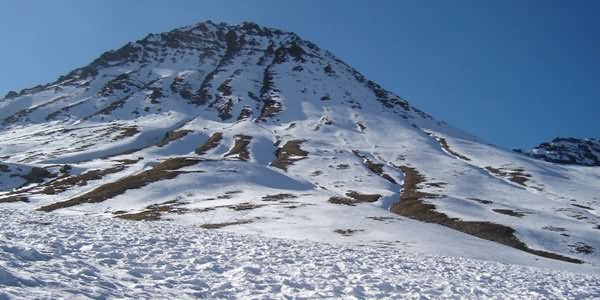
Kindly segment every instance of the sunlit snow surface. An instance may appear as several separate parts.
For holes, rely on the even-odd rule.
[[[0,209],[0,218],[4,221],[0,231],[0,299],[86,299],[125,298],[220,299],[360,299],[367,298],[446,299],[597,299],[600,295],[600,276],[512,265],[462,258],[426,255],[404,250],[367,246],[342,247],[323,243],[285,240],[204,230],[194,226],[182,226],[167,222],[131,222],[95,217],[69,216]]]

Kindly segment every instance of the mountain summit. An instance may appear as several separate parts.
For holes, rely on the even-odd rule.
[[[369,79],[330,53],[292,33],[248,23],[233,25],[205,22],[159,34],[153,34],[102,55],[90,64],[60,77],[56,82],[7,94],[0,102],[0,204],[60,214],[98,215],[140,221],[170,220],[182,224],[286,238],[393,247],[411,247],[414,251],[455,255],[536,265],[553,264],[560,266],[585,263],[597,266],[600,262],[600,218],[596,215],[600,202],[599,169],[557,165],[499,149],[431,117]]]

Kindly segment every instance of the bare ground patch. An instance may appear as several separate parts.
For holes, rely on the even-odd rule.
[[[177,131],[172,131],[167,133],[163,139],[156,145],[159,147],[163,147],[172,142],[182,138],[194,131],[190,130],[175,130]]]
[[[281,200],[297,198],[297,196],[293,194],[285,193],[279,193],[281,194],[276,194],[266,195],[262,197],[262,201],[281,201]]]
[[[21,202],[28,203],[29,201],[29,199],[25,196],[7,196],[9,197],[0,198],[0,203],[12,203]]]
[[[371,171],[381,177],[385,179],[394,184],[398,183],[389,175],[385,173],[383,169],[384,165],[385,164],[379,163],[377,163],[366,157],[366,156],[355,150],[352,151],[355,155],[363,160],[363,164]]]
[[[573,206],[584,209],[593,211],[594,209],[591,207],[583,205],[577,204],[570,204]]]
[[[484,222],[464,221],[457,218],[450,218],[446,214],[435,211],[436,207],[432,204],[424,202],[427,199],[432,199],[439,196],[420,191],[419,185],[425,182],[425,178],[416,169],[406,166],[399,166],[405,172],[405,181],[400,201],[393,205],[391,211],[400,215],[425,222],[439,224],[483,239],[492,241],[536,255],[548,258],[574,263],[583,263],[583,261],[558,254],[530,248],[515,236],[515,230],[506,226],[489,222]]]
[[[217,147],[222,139],[222,133],[218,132],[214,132],[204,144],[198,147],[195,151],[196,154],[201,155],[205,154],[208,151]]]
[[[177,200],[174,200],[163,203],[150,205],[145,208],[145,210],[137,213],[122,213],[116,212],[116,217],[118,218],[135,221],[156,221],[161,219],[162,214],[166,213],[170,213],[183,214],[189,211],[187,208],[180,207],[186,203],[177,202]]]
[[[594,248],[582,242],[578,242],[574,244],[568,246],[572,248],[571,252],[585,254],[590,254],[594,252]]]
[[[520,168],[515,169],[501,168],[496,168],[489,166],[485,167],[485,169],[495,176],[501,177],[520,185],[524,187],[529,187],[525,184],[533,177],[529,174],[525,173],[524,169]]]
[[[335,204],[347,205],[351,206],[355,206],[355,200],[351,198],[345,197],[333,196],[328,199],[329,204],[330,203]]]
[[[253,138],[251,136],[243,135],[236,135],[235,138],[235,142],[233,147],[226,155],[225,153],[225,157],[236,157],[240,159],[241,160],[245,161],[249,160],[249,153],[248,146]]]
[[[276,159],[271,162],[271,166],[287,171],[288,167],[298,161],[306,158],[309,153],[301,149],[300,146],[304,141],[302,140],[290,140],[281,148],[277,149],[276,153]]]
[[[515,217],[519,217],[519,218],[523,217],[527,214],[529,213],[525,212],[522,212],[509,209],[493,209],[491,210],[497,213]]]
[[[200,225],[201,228],[208,229],[219,229],[228,226],[237,225],[248,224],[253,222],[253,220],[249,220],[245,219],[247,220],[238,220],[230,222],[216,223],[209,223]]]
[[[366,230],[362,229],[335,229],[334,232],[344,236],[350,236],[358,232],[363,232]]]
[[[120,133],[114,139],[113,137],[113,141],[117,141],[125,138],[134,136],[140,132],[138,128],[134,126],[129,126],[131,127],[127,127],[119,128]]]
[[[475,198],[471,197],[473,198],[468,198],[468,199],[479,203],[489,205],[487,204],[492,204],[494,203],[493,201],[477,198]]]
[[[151,169],[137,174],[122,178],[114,182],[105,184],[91,191],[84,194],[68,200],[51,204],[40,208],[37,210],[48,212],[63,208],[70,207],[85,203],[98,203],[124,193],[128,190],[140,188],[154,182],[170,179],[174,178],[184,172],[178,171],[177,170],[184,167],[194,165],[202,160],[197,159],[181,157],[168,159],[163,161]]]
[[[378,221],[383,222],[398,219],[394,217],[376,216],[371,216],[366,218],[376,221]]]
[[[447,151],[451,155],[466,161],[471,161],[471,159],[470,158],[459,153],[450,148],[449,144],[448,144],[446,139],[435,135],[433,134],[434,133],[426,132],[429,136],[433,137],[440,145],[441,147]]]
[[[352,198],[357,202],[361,203],[362,202],[374,202],[378,201],[381,197],[381,195],[379,194],[365,194],[354,191],[351,190],[346,193],[346,196]]]

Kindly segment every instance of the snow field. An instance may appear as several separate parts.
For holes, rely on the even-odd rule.
[[[212,231],[164,222],[131,222],[104,218],[35,213],[20,210],[0,209],[2,224],[0,231],[0,299],[52,299],[161,298],[192,299],[196,298],[219,299],[362,299],[366,298],[441,299],[597,299],[600,295],[600,275],[572,273],[452,257],[422,255],[401,250],[375,247],[347,247],[303,241],[294,241]]]

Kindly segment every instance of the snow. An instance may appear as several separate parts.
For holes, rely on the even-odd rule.
[[[2,224],[0,228],[0,299],[34,298],[39,299],[73,298],[82,299],[126,298],[229,299],[320,299],[324,298],[363,299],[368,298],[441,299],[592,299],[600,297],[599,276],[504,264],[456,257],[435,256],[376,246],[352,247],[305,241],[295,241],[204,230],[195,226],[183,226],[167,222],[131,222],[104,218],[35,213],[20,210],[0,209]]]
[[[290,32],[265,35],[246,33],[244,46],[226,59],[226,41],[217,38],[217,30],[242,29],[206,23],[206,30],[200,25],[176,30],[170,34],[190,35],[175,48],[164,41],[169,34],[154,35],[133,44],[142,58],[108,62],[93,76],[68,80],[0,102],[0,161],[0,199],[9,196],[26,196],[29,202],[1,203],[0,208],[6,215],[2,248],[6,261],[23,262],[23,269],[2,265],[0,276],[6,284],[61,290],[59,296],[80,292],[92,297],[147,296],[143,290],[173,297],[181,288],[190,296],[237,298],[282,295],[305,297],[415,297],[419,291],[431,298],[464,294],[471,298],[561,298],[585,298],[587,277],[574,279],[562,271],[598,274],[600,266],[600,169],[558,165],[500,149],[418,111],[398,96],[382,90],[328,52],[313,47]],[[413,167],[425,180],[417,188],[434,196],[425,200],[450,218],[500,224],[515,230],[515,236],[529,247],[583,260],[581,265],[540,257],[438,225],[415,220],[389,212],[405,190],[403,167]],[[105,201],[75,205],[44,215],[30,212],[41,207],[81,196],[95,189],[151,169],[169,158],[195,159],[199,163],[176,170],[178,177],[125,189]],[[43,167],[56,175],[64,163],[71,167],[70,175],[119,167],[118,171],[71,185],[53,195],[44,189],[58,178],[44,178],[44,183],[24,186],[26,174],[34,167]],[[118,215],[140,213],[175,202],[177,210],[161,212],[158,223],[131,223],[113,219]],[[308,155],[292,154],[286,170],[272,166],[278,150],[289,141],[302,141],[299,147]],[[350,191],[382,197],[376,202],[347,205],[329,203],[330,197],[346,197]],[[224,156],[231,150],[238,135],[250,136],[248,162],[236,155]],[[277,58],[272,50],[295,43],[307,53],[300,60],[289,55]],[[217,146],[200,156],[194,151],[216,133],[223,134]],[[243,254],[273,244],[273,261]],[[277,101],[282,110],[269,117],[259,118],[267,100]],[[223,268],[194,270],[198,255]],[[527,182],[520,183],[493,170],[522,173]],[[183,130],[188,134],[163,145],[159,144],[167,134]],[[204,105],[191,102],[185,91],[199,97],[201,90],[207,93]],[[506,278],[506,282],[485,280],[481,278],[486,271]],[[235,222],[212,233],[198,227]],[[108,83],[126,72],[128,78],[121,87]],[[52,223],[44,226],[20,222],[26,219]],[[49,272],[54,261],[61,272],[54,277]],[[74,276],[67,271],[70,265],[84,273]],[[321,274],[309,265],[322,265],[328,273]],[[272,195],[288,195],[282,200],[264,200]],[[248,119],[237,119],[242,109],[249,112]],[[33,228],[42,232],[17,231],[17,227]],[[498,210],[518,212],[523,216],[501,214]],[[283,255],[290,250],[295,258],[288,262]],[[570,287],[584,280],[581,291]],[[128,127],[140,131],[123,136]],[[220,115],[230,107],[230,119]],[[143,243],[156,243],[156,251]],[[447,274],[466,277],[461,281]],[[75,281],[73,288],[63,282]]]

